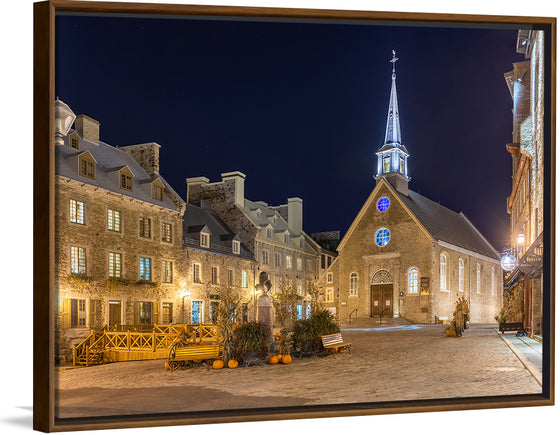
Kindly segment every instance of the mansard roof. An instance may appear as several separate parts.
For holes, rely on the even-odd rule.
[[[100,141],[95,143],[80,137],[80,151],[78,152],[66,144],[55,146],[55,174],[111,191],[129,197],[148,203],[173,210],[178,211],[185,202],[180,197],[161,175],[157,174],[153,177],[149,175],[139,163],[129,154],[115,147]],[[87,151],[96,161],[95,179],[88,178],[80,175],[73,164],[72,157],[82,154]],[[120,170],[127,166],[133,174],[133,187],[132,191],[120,189],[119,181],[114,175],[115,170]],[[165,187],[163,202],[152,198],[151,184],[157,177]],[[68,135],[78,132],[72,131]]]

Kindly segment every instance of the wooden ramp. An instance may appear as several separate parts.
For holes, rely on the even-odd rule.
[[[170,348],[178,339],[188,343],[215,343],[220,341],[219,331],[217,325],[190,324],[172,325],[155,325],[149,330],[144,327],[124,326],[118,331],[109,329],[105,326],[96,331],[92,331],[89,336],[73,348],[73,366],[88,366],[111,362],[132,361],[155,359],[164,359],[168,358]]]

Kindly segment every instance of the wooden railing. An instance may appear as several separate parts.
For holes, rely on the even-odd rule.
[[[88,366],[103,363],[103,353],[106,349],[129,351],[149,351],[168,350],[177,339],[195,343],[210,343],[219,342],[221,338],[217,325],[205,324],[184,324],[180,325],[174,324],[172,325],[154,325],[152,331],[148,332],[129,331],[111,331],[105,326],[97,331],[92,331],[90,335],[79,344],[74,347],[73,356],[74,365],[83,365]]]

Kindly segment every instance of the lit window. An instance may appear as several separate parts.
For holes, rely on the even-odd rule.
[[[197,283],[201,283],[202,282],[201,275],[201,265],[197,263],[194,263],[193,266],[193,282]]]
[[[404,159],[403,157],[399,157],[399,169],[400,173],[404,174]]]
[[[82,328],[86,327],[86,299],[65,299],[63,303],[63,312],[68,315],[70,322],[64,322],[65,327],[76,328]]]
[[[378,246],[382,247],[387,245],[390,239],[390,234],[389,230],[385,228],[381,228],[376,232],[375,237],[375,242]]]
[[[151,280],[151,259],[149,258],[144,257],[140,257],[140,280],[144,280],[149,281]]]
[[[303,291],[302,286],[302,281],[300,280],[297,281],[296,290],[298,295],[302,295]]]
[[[390,171],[390,155],[387,155],[383,156],[383,173],[389,173]]]
[[[80,158],[79,161],[79,173],[80,175],[91,179],[95,179],[95,164],[94,162],[84,158]]]
[[[172,225],[169,223],[162,223],[162,241],[170,243],[172,242]]]
[[[292,269],[292,257],[290,256],[286,256],[286,269]]]
[[[149,238],[151,238],[151,220],[150,218],[140,217],[139,224],[139,233],[140,237]]]
[[[408,277],[408,293],[415,294],[419,293],[418,292],[418,271],[416,268],[412,268],[409,272]]]
[[[165,259],[162,263],[163,275],[162,281],[166,283],[172,283],[173,279],[173,271],[172,262],[170,261],[165,261]]]
[[[325,297],[325,302],[333,302],[334,300],[334,289],[332,288],[326,288]]]
[[[382,197],[378,200],[377,205],[378,210],[382,212],[387,210],[389,207],[390,203],[388,198],[386,197]]]
[[[70,222],[80,224],[85,224],[85,212],[84,203],[80,201],[72,200],[71,198],[70,203]]]
[[[478,263],[477,262],[476,269],[476,291],[479,295],[481,292],[481,265]]]
[[[459,290],[460,292],[464,291],[464,261],[463,259],[459,259],[459,268],[458,272],[459,276]]]
[[[357,296],[358,294],[358,274],[354,272],[350,274],[350,295],[353,296]]]
[[[447,266],[447,258],[445,254],[441,254],[440,257],[440,289],[442,290],[446,290],[448,289],[447,280],[448,273]]]
[[[71,246],[71,274],[77,274],[86,275],[86,255],[85,248]]]
[[[242,271],[242,288],[248,288],[248,275],[247,271]]]
[[[109,252],[109,277],[116,278],[121,278],[122,276],[122,254],[119,253]]]
[[[232,243],[232,250],[233,254],[240,254],[240,242],[234,240]]]
[[[120,211],[112,210],[113,209],[108,209],[108,229],[112,231],[120,232],[121,228],[120,223],[121,225],[121,215]]]
[[[210,246],[210,239],[209,234],[205,233],[201,233],[200,236],[200,243],[201,247],[209,248]]]

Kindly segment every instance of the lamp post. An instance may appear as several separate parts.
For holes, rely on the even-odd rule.
[[[63,137],[67,135],[76,117],[76,116],[73,112],[68,105],[63,102],[57,97],[55,104],[55,145],[62,145],[64,141]]]

